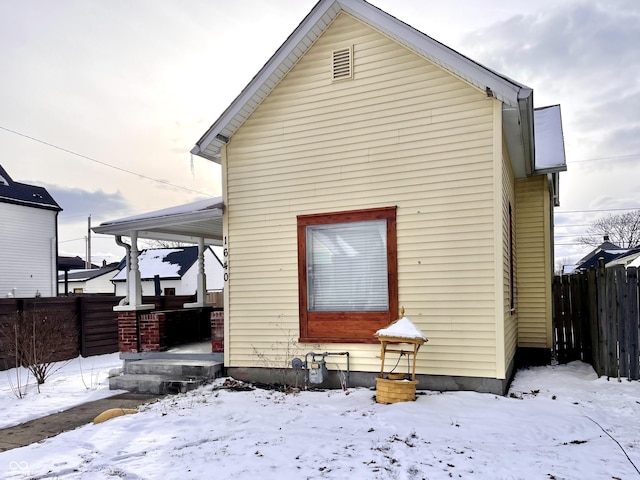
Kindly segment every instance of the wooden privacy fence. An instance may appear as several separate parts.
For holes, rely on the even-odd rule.
[[[122,298],[111,295],[88,295],[84,296],[62,297],[20,298],[0,299],[0,322],[18,312],[28,313],[38,311],[51,315],[67,315],[76,319],[78,335],[74,338],[68,338],[68,344],[63,347],[69,359],[79,354],[84,357],[117,352],[119,348],[118,339],[118,314],[112,310]],[[155,304],[157,310],[181,310],[184,303],[195,301],[195,295],[182,295],[178,296],[144,296],[142,301],[146,304]],[[7,349],[4,343],[4,339],[0,337],[0,370],[12,368],[15,362],[7,354]]]
[[[602,260],[599,267],[583,273],[559,276],[555,276],[553,285],[554,307],[554,341],[558,361],[564,363],[574,360],[582,360],[592,364],[597,374],[632,379],[640,379],[640,353],[638,344],[640,321],[638,269],[621,266],[605,268]]]

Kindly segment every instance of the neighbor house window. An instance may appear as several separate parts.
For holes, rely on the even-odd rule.
[[[300,342],[336,342],[346,343],[378,342],[373,333],[396,319],[398,309],[397,292],[396,215],[395,207],[333,213],[297,216],[298,236]]]
[[[164,295],[167,296],[174,296],[176,295],[176,291],[175,288],[171,287],[167,287],[169,288],[164,288]]]

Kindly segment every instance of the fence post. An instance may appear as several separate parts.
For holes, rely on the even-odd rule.
[[[557,361],[561,363],[566,362],[567,350],[565,331],[564,327],[565,323],[565,303],[564,284],[565,276],[555,276],[553,280],[553,306],[554,328],[554,339],[556,347],[555,349]]]
[[[586,272],[587,286],[587,297],[589,302],[588,307],[589,328],[591,339],[591,346],[592,364],[598,376],[602,374],[602,366],[600,356],[600,348],[599,350],[600,341],[598,323],[598,313],[599,309],[598,304],[597,274],[595,269],[591,269]]]
[[[638,272],[636,267],[631,267],[627,269],[627,282],[629,307],[627,311],[628,328],[627,331],[627,345],[629,356],[629,369],[628,374],[630,380],[636,380],[640,379],[640,354],[638,342],[640,324],[639,311]]]
[[[600,260],[596,273],[597,305],[597,317],[598,339],[597,355],[599,360],[598,364],[600,368],[597,375],[609,375],[609,366],[606,346],[608,342],[607,331],[606,327],[607,323],[606,315],[607,309],[606,282],[606,278],[604,265],[604,261]]]
[[[628,317],[629,300],[628,289],[626,278],[626,271],[625,266],[621,265],[614,268],[614,272],[616,281],[616,295],[618,307],[617,324],[617,328],[616,335],[618,347],[617,351],[618,369],[618,378],[628,376],[628,342],[627,331],[629,322]]]
[[[616,268],[604,268],[604,260],[600,260],[605,271],[606,285],[605,296],[606,294],[606,301],[605,328],[607,332],[606,354],[607,358],[607,376],[619,378],[618,349],[618,319],[619,315],[618,304],[618,295],[617,293],[618,287],[616,283]]]

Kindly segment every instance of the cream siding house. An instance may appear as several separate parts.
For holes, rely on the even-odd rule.
[[[397,318],[399,305],[430,340],[418,355],[417,366],[421,388],[452,389],[504,392],[512,373],[517,347],[537,348],[548,356],[551,349],[551,218],[559,171],[564,169],[564,148],[543,172],[536,171],[533,136],[534,118],[531,89],[492,72],[361,0],[321,0],[246,88],[197,143],[192,152],[222,164],[224,245],[226,254],[225,313],[225,364],[230,374],[239,378],[268,380],[269,370],[288,366],[293,358],[309,352],[349,352],[352,383],[370,385],[380,368],[375,331]],[[367,286],[370,295],[356,306],[335,306],[335,298],[379,281],[375,261],[352,263],[359,249],[379,243],[387,258],[383,294],[380,285]],[[353,228],[364,227],[369,240],[350,244]],[[332,356],[331,370],[345,370],[345,361]]]
[[[52,297],[57,295],[57,224],[58,214],[62,209],[44,188],[13,181],[6,171],[0,166],[0,248],[0,297],[13,297],[28,298],[38,296]]]

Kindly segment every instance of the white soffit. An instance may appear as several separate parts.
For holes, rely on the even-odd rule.
[[[566,170],[566,162],[562,126],[560,107],[559,105],[545,107],[534,110],[534,129],[535,151],[535,169],[536,173],[547,173]]]

